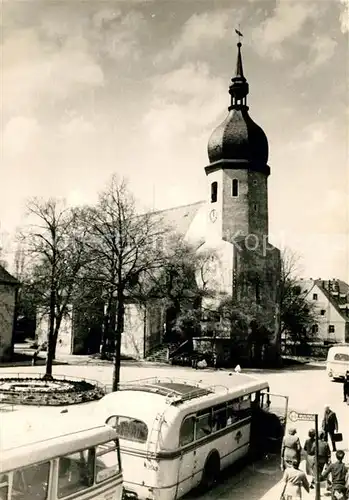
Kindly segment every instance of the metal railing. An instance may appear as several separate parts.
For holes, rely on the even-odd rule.
[[[178,404],[201,396],[208,395],[222,391],[229,392],[229,387],[222,385],[209,385],[196,381],[189,381],[186,379],[167,377],[150,377],[143,379],[138,379],[119,384],[119,390],[137,390],[158,393],[166,397],[166,402],[169,404]],[[167,387],[161,387],[161,384],[172,384],[180,384],[194,387],[194,389],[184,393],[182,393],[175,388]]]

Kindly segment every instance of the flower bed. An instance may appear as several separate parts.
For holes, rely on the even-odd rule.
[[[105,393],[104,388],[94,384],[85,380],[76,380],[62,379],[44,380],[43,378],[7,377],[5,378],[0,378],[0,403],[16,405],[59,406],[83,403],[100,399]]]

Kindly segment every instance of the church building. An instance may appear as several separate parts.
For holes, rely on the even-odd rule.
[[[247,102],[250,87],[244,75],[240,41],[237,45],[237,58],[236,71],[229,88],[230,100],[227,117],[212,133],[208,143],[208,156],[209,162],[204,169],[207,181],[207,193],[206,200],[192,204],[163,211],[161,215],[185,240],[196,246],[198,252],[212,252],[213,257],[210,266],[210,288],[215,290],[216,304],[224,297],[231,296],[237,299],[246,299],[263,308],[269,318],[269,330],[275,337],[278,330],[279,313],[277,305],[277,298],[281,268],[279,250],[269,243],[268,234],[268,178],[270,174],[270,168],[268,164],[268,141],[263,129],[250,118]],[[160,344],[163,334],[163,311],[141,308],[133,304],[129,304],[126,311],[125,329],[122,341],[122,352],[137,358],[143,358],[153,346]]]
[[[212,133],[208,141],[208,164],[202,168],[207,180],[207,190],[206,199],[192,204],[161,211],[161,217],[164,223],[173,228],[176,233],[200,252],[210,256],[207,272],[209,289],[215,292],[210,299],[209,308],[217,308],[222,300],[232,297],[238,301],[243,300],[262,309],[274,346],[278,345],[277,338],[279,315],[277,303],[280,274],[280,251],[269,243],[268,234],[268,179],[270,172],[268,161],[268,140],[263,130],[250,117],[247,101],[249,86],[244,74],[240,41],[237,45],[237,58],[236,71],[229,88],[230,102],[226,118]],[[165,310],[155,304],[143,306],[129,302],[125,308],[124,332],[122,338],[121,353],[139,359],[145,358],[154,347],[161,345],[164,337]],[[88,328],[75,320],[73,310],[71,317],[64,322],[58,337],[57,352],[83,354],[92,337],[98,342],[100,335],[96,335],[94,327]],[[42,323],[37,330],[39,339],[48,328]],[[198,288],[202,285],[198,277]]]

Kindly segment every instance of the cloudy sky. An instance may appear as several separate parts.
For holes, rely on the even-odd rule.
[[[205,199],[206,179],[203,168],[207,165],[207,142],[212,130],[225,117],[229,103],[228,87],[235,66],[236,50],[234,28],[240,24],[244,37],[243,53],[245,73],[250,83],[249,105],[252,118],[263,127],[269,139],[271,175],[269,182],[270,229],[272,242],[290,247],[301,256],[304,273],[314,278],[335,276],[349,280],[349,239],[348,80],[348,0],[242,0],[121,0],[5,0],[3,4],[2,69],[2,149],[0,213],[1,229],[5,243],[22,220],[26,196],[64,196],[72,203],[91,202],[113,172],[128,177],[131,188],[143,206],[165,208]]]

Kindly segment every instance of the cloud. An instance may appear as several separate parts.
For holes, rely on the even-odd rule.
[[[303,60],[293,71],[291,75],[295,78],[301,78],[305,76],[309,76],[315,72],[318,68],[332,58],[335,53],[336,48],[338,44],[336,40],[327,35],[322,35],[317,37],[309,44],[310,46],[309,55],[306,61]]]
[[[10,115],[34,113],[38,106],[45,104],[52,105],[82,91],[85,87],[101,87],[104,83],[104,75],[101,67],[86,50],[86,45],[82,37],[73,37],[67,40],[63,46],[57,50],[46,47],[41,43],[37,34],[32,29],[31,30],[17,31],[4,42],[3,49],[4,58],[3,67],[2,87],[4,108]]]
[[[16,116],[9,121],[3,131],[2,135],[3,157],[3,161],[7,158],[12,159],[20,155],[33,153],[36,148],[37,141],[40,136],[41,129],[35,118],[28,118],[20,116]]]
[[[181,68],[154,78],[153,83],[154,94],[150,109],[145,116],[143,122],[147,133],[153,141],[165,148],[171,143],[175,142],[179,136],[188,132],[194,137],[215,121],[228,104],[228,93],[225,83],[222,79],[212,76],[207,65],[202,63],[186,64]]]
[[[240,20],[242,15],[242,10],[234,9],[222,9],[210,12],[204,12],[199,14],[195,13],[186,21],[178,37],[173,43],[171,49],[159,54],[158,59],[163,59],[168,58],[171,60],[177,60],[183,55],[199,49],[202,55],[209,49],[212,48],[214,43],[227,38],[229,30],[231,30],[232,19],[237,25]]]
[[[305,24],[309,19],[315,19],[318,15],[318,2],[302,1],[277,0],[276,6],[272,16],[268,18],[259,26],[253,30],[252,35],[257,52],[261,55],[270,57],[276,60],[283,59],[284,51],[283,43],[298,34],[303,28]]]
[[[340,13],[340,19],[339,17],[342,34],[343,33],[345,33],[349,32],[349,1],[347,0],[340,0],[340,3],[343,7]]]
[[[94,15],[94,24],[97,28],[95,35],[95,40],[97,44],[99,55],[103,55],[115,60],[126,59],[138,60],[142,52],[139,42],[139,35],[148,27],[144,17],[141,12],[132,10],[121,16],[121,11],[113,9],[104,9]]]

